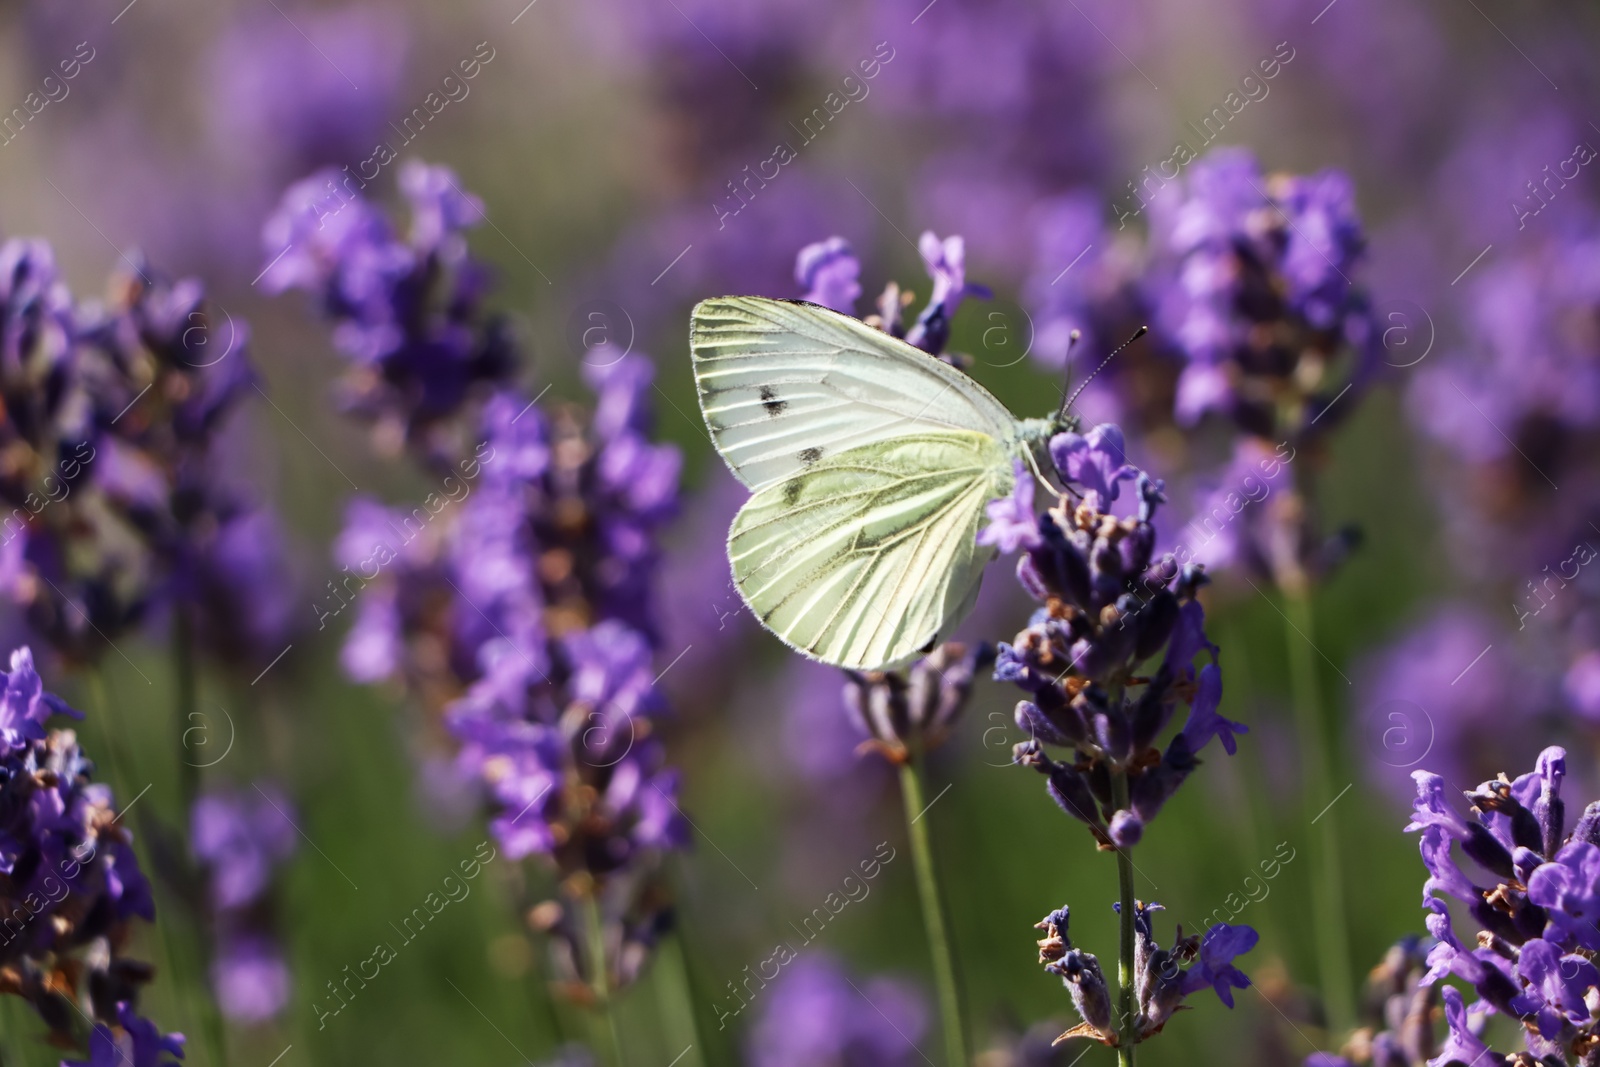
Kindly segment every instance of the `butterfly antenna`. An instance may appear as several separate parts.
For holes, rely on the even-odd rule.
[[[1131,337],[1113,350],[1101,363],[1077,388],[1069,397],[1065,399],[1057,413],[1057,419],[1061,419],[1093,379],[1124,349],[1145,335],[1148,331],[1148,326],[1141,326]],[[1077,340],[1077,331],[1073,331],[1073,340]]]
[[[1064,399],[1071,384],[1072,372],[1072,356],[1082,336],[1079,329],[1073,328],[1069,334],[1067,348],[1063,358],[1065,369],[1065,377],[1061,392]]]

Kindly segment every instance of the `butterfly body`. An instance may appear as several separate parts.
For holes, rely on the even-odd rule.
[[[1057,419],[1017,420],[999,401],[961,371],[863,323],[817,305],[750,297],[704,300],[692,313],[691,346],[701,409],[717,449],[752,495],[729,529],[728,550],[735,586],[762,623],[797,651],[831,664],[861,670],[889,669],[933,648],[969,610],[994,549],[977,543],[988,502],[1012,492],[1015,460],[1034,462],[1033,454],[1067,423]]]

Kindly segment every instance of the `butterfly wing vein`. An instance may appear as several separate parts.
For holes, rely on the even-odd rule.
[[[963,372],[853,318],[817,306],[755,297],[727,297],[704,301],[695,308],[691,322],[691,346],[700,407],[718,450],[738,478],[755,489],[784,479],[825,457],[922,431],[955,429],[979,432],[1004,442],[1016,435],[1016,421],[1001,403]]]
[[[852,449],[756,492],[734,520],[729,539],[729,555],[737,588],[763,623],[795,649],[826,662],[859,669],[878,669],[902,663],[945,634],[975,593],[984,566],[994,553],[976,544],[986,502],[1009,491],[1012,474],[1004,449],[989,435],[958,431],[912,435]]]

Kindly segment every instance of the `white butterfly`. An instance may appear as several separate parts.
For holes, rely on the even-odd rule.
[[[1018,420],[980,384],[950,365],[854,318],[805,302],[746,297],[703,300],[692,313],[690,342],[701,410],[716,447],[737,478],[754,491],[729,529],[728,550],[735,585],[755,615],[784,642],[808,656],[843,668],[885,670],[932,650],[969,611],[994,548],[978,544],[987,503],[1012,492],[1018,458],[1039,470],[1035,454],[1057,432],[1077,426],[1071,417]]]

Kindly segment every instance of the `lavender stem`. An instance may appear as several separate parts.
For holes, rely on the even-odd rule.
[[[939,1001],[948,1062],[953,1067],[965,1067],[969,1063],[962,1013],[962,1004],[943,902],[937,877],[929,831],[924,819],[927,807],[923,768],[924,760],[920,738],[912,737],[907,760],[900,765],[900,782],[908,834]]]
[[[1316,819],[1321,824],[1311,838],[1317,868],[1311,880],[1311,912],[1316,932],[1319,981],[1331,1033],[1344,1033],[1356,1024],[1344,898],[1336,806],[1330,805]],[[1303,587],[1285,589],[1286,617],[1293,632],[1287,634],[1293,703],[1302,749],[1307,795],[1319,806],[1331,795],[1333,743],[1329,736],[1313,652],[1314,613],[1309,591]]]
[[[612,1067],[623,1067],[622,1049],[616,1023],[606,962],[605,932],[598,899],[598,886],[582,895],[583,918],[587,939],[590,970],[590,985],[595,998],[594,1017],[598,1034],[597,1043],[604,1048],[603,1060]]]
[[[1133,868],[1128,847],[1116,848],[1120,897],[1119,918],[1120,931],[1118,973],[1119,979],[1119,1040],[1117,1055],[1119,1067],[1133,1067],[1138,1028],[1136,1016],[1134,977],[1136,916]],[[1129,786],[1126,768],[1118,768],[1112,775],[1113,808],[1120,811],[1129,808]]]

